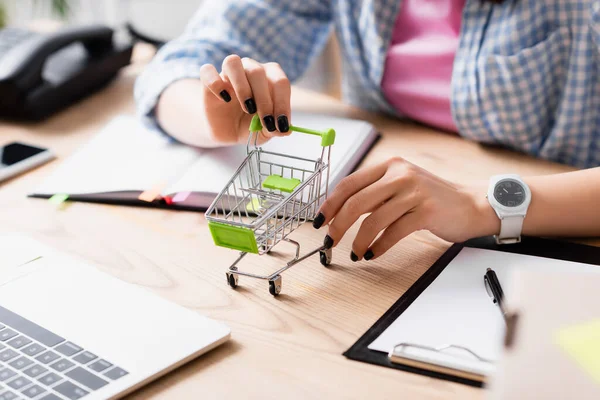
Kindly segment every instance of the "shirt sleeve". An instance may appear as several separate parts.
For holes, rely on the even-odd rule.
[[[276,62],[280,64],[292,82],[300,77],[315,57],[319,55],[327,41],[331,30],[332,20],[330,0],[207,0],[192,19],[181,36],[162,47],[151,62],[137,80],[134,91],[138,113],[150,127],[159,128],[154,113],[159,96],[171,84],[179,79],[190,78],[199,78],[200,67],[206,63],[214,64],[220,71],[222,62],[227,55],[236,54],[242,57],[250,57],[260,62]]]
[[[600,50],[600,1],[594,1],[591,7],[591,11],[590,16],[591,14],[590,24],[592,37],[598,49]]]

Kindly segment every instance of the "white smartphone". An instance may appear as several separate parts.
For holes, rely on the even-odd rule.
[[[0,182],[25,172],[45,163],[50,161],[55,158],[52,152],[48,149],[17,142],[13,142],[0,147]]]

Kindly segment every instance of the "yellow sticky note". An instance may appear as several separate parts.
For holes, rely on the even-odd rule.
[[[149,190],[141,193],[138,198],[139,200],[147,202],[152,202],[157,198],[161,191]]]
[[[162,183],[155,185],[152,189],[144,191],[139,195],[138,199],[142,201],[148,202],[150,203],[159,198],[161,198],[161,193],[166,184]]]
[[[596,319],[589,322],[575,325],[564,328],[558,331],[555,336],[556,343],[584,370],[589,374],[596,383],[600,384],[600,319]]]

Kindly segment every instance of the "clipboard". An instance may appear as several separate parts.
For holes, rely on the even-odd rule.
[[[524,237],[520,244],[506,245],[498,245],[492,237],[474,239],[463,243],[452,245],[394,304],[359,340],[342,355],[348,358],[354,360],[420,374],[427,376],[477,387],[483,387],[482,371],[476,370],[463,374],[452,371],[451,365],[445,366],[441,365],[436,368],[421,368],[418,363],[412,363],[402,360],[403,353],[421,345],[413,343],[399,343],[388,354],[368,349],[368,346],[384,332],[421,294],[440,274],[461,251],[465,247],[482,249],[583,263],[600,266],[600,247],[596,247],[562,241],[529,237]],[[462,352],[465,360],[469,359],[483,361],[487,360],[467,348],[456,348],[459,347],[450,343],[425,349],[434,352],[443,352],[451,350]]]

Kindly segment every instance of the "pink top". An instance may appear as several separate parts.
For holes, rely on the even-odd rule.
[[[386,98],[400,113],[423,123],[455,132],[457,129],[452,119],[450,101],[450,88],[454,57],[457,49],[462,11],[466,0],[402,0],[401,8],[393,32],[391,45],[386,58],[382,83],[382,90]]]

